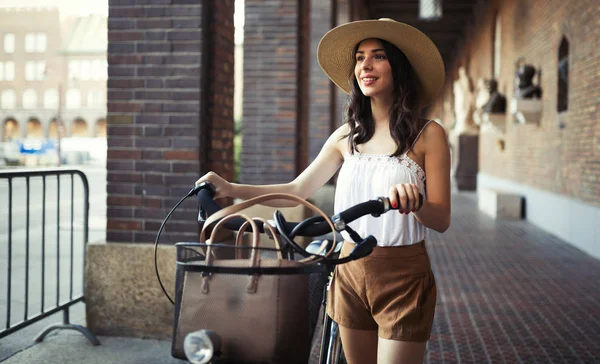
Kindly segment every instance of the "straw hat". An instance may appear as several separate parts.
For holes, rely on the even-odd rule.
[[[444,82],[445,76],[444,64],[438,49],[430,38],[416,28],[389,18],[383,18],[378,20],[369,20],[357,21],[341,25],[331,30],[325,34],[318,45],[317,58],[322,69],[332,81],[346,93],[350,93],[351,87],[350,81],[354,74],[354,67],[355,63],[353,51],[357,44],[366,39],[377,38],[391,42],[405,54],[413,68],[418,80],[419,93],[422,107],[433,101]]]

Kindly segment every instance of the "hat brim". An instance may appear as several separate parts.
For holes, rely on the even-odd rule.
[[[351,83],[355,63],[353,51],[357,44],[366,39],[375,38],[385,40],[393,44],[405,54],[411,65],[417,78],[420,105],[424,106],[432,102],[436,97],[444,82],[445,76],[444,64],[438,49],[430,38],[416,28],[403,23],[391,20],[369,20],[357,21],[341,25],[331,30],[325,34],[318,45],[317,56],[319,64],[327,76],[346,93],[351,93]]]

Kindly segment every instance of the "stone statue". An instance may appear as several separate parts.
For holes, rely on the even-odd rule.
[[[525,64],[520,67],[517,75],[518,79],[518,88],[516,94],[516,98],[521,99],[541,98],[542,91],[540,87],[533,84],[533,78],[537,72],[533,66]]]
[[[453,131],[456,135],[467,134],[475,134],[479,131],[473,122],[472,116],[474,108],[474,99],[471,81],[468,76],[464,67],[460,67],[458,72],[460,77],[453,83],[454,102],[455,122]]]
[[[486,104],[482,108],[483,112],[492,113],[506,113],[506,97],[499,93],[497,89],[498,85],[496,79],[491,79],[484,82],[489,93],[489,98]]]
[[[483,122],[482,115],[483,111],[483,107],[488,103],[490,95],[485,83],[484,79],[480,78],[477,82],[476,90],[475,103],[475,110],[473,114],[473,120],[477,126],[481,126]]]
[[[449,142],[451,150],[451,172],[455,180],[459,190],[476,190],[476,179],[478,167],[478,139],[479,129],[473,120],[473,114],[475,107],[475,97],[473,93],[472,83],[464,67],[460,67],[458,71],[458,78],[453,84],[454,108],[455,121],[453,129],[449,133]]]

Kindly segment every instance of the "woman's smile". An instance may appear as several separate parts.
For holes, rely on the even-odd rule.
[[[375,83],[378,79],[379,78],[370,74],[366,74],[368,75],[363,75],[361,78],[362,85],[366,87],[374,85]]]

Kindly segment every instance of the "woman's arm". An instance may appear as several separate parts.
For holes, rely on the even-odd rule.
[[[344,145],[339,139],[348,132],[345,125],[336,130],[328,139],[320,152],[314,161],[295,179],[292,182],[284,184],[260,185],[237,184],[228,182],[213,172],[210,172],[199,179],[196,184],[206,181],[211,182],[217,189],[217,193],[216,198],[229,197],[248,199],[265,194],[274,193],[286,193],[295,195],[304,199],[308,198],[328,181],[332,177],[342,164],[343,159],[341,149]],[[297,204],[289,201],[281,201],[275,200],[264,203],[265,205],[275,207],[292,207]]]
[[[424,164],[426,176],[427,201],[425,202],[420,210],[414,213],[417,219],[424,225],[439,232],[444,232],[449,228],[450,224],[451,207],[450,178],[450,152],[446,134],[444,128],[436,122],[430,124],[423,133],[425,148],[425,153]]]

